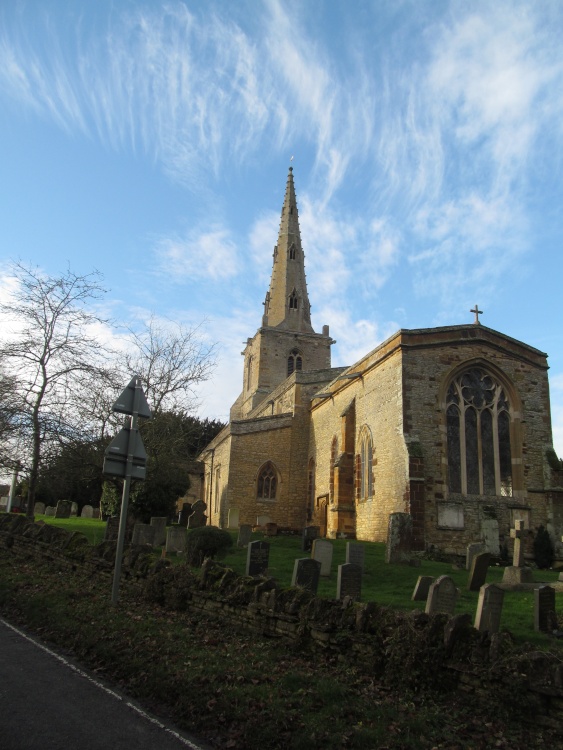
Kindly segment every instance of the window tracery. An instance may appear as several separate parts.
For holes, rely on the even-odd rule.
[[[271,501],[276,500],[276,496],[278,483],[276,470],[272,462],[268,461],[261,469],[259,472],[257,482],[257,500],[267,500]]]

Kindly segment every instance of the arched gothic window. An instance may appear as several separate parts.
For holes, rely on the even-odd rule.
[[[338,449],[338,441],[336,435],[332,441],[331,447],[330,462],[329,489],[330,502],[333,503],[335,494],[335,465],[337,457]]]
[[[277,488],[278,482],[276,469],[271,461],[269,461],[263,465],[258,474],[257,487],[257,500],[268,500],[272,501],[276,499]]]
[[[371,436],[368,429],[363,429],[360,440],[360,449],[358,470],[359,474],[358,493],[358,500],[365,501],[373,497],[373,446]]]
[[[287,376],[291,375],[295,371],[301,371],[303,364],[301,353],[297,349],[293,349],[290,353],[288,357],[287,364]]]
[[[295,260],[296,256],[296,250],[295,245],[296,244],[292,243],[289,249],[289,259],[291,260]]]
[[[289,297],[288,305],[289,303],[289,309],[293,309],[297,310],[298,308],[298,299],[297,294],[295,289],[294,288]]]
[[[503,385],[483,368],[474,367],[458,375],[451,383],[447,392],[446,409],[448,468],[449,491],[466,494],[512,496],[512,470],[510,432],[510,405]]]
[[[249,355],[247,363],[247,381],[246,386],[247,390],[250,390],[251,386],[252,367],[252,363],[253,357]]]

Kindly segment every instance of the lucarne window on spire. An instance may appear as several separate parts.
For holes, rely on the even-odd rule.
[[[293,309],[297,310],[298,308],[298,299],[297,294],[295,289],[293,289],[293,290],[289,297],[289,309]]]
[[[296,256],[296,250],[295,245],[296,244],[292,243],[289,249],[289,259],[291,260],[295,260]]]

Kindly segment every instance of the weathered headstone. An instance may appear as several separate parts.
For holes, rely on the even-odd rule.
[[[71,507],[71,503],[68,501],[62,500],[57,503],[55,514],[55,518],[65,519],[70,517]]]
[[[100,509],[98,508],[94,508],[92,512],[92,517],[95,519],[100,519],[101,515]]]
[[[318,539],[313,540],[311,558],[321,563],[320,575],[327,578],[331,573],[331,569],[333,553],[333,544],[328,540],[318,538]]]
[[[246,547],[250,543],[252,531],[252,528],[250,524],[241,524],[239,528],[239,532],[238,536],[237,545],[239,547]]]
[[[350,564],[354,564],[360,566],[364,571],[364,545],[358,543],[350,542],[346,542],[346,555],[345,562]]]
[[[523,519],[516,519],[514,528],[510,530],[510,535],[514,540],[513,561],[513,565],[505,568],[502,581],[507,584],[516,584],[532,582],[533,578],[532,570],[528,567],[524,565],[524,553],[522,543],[522,539],[525,532]]]
[[[522,543],[522,539],[524,532],[524,521],[520,520],[515,520],[515,528],[510,530],[510,536],[514,539],[513,556],[513,567],[522,567],[524,564],[524,552]]]
[[[265,529],[264,531],[265,535],[270,537],[277,536],[278,530],[278,526],[275,522],[270,522],[265,525]]]
[[[192,511],[188,518],[187,528],[191,529],[198,528],[206,525],[207,521],[207,515],[204,513],[208,505],[201,500],[197,500],[192,506]]]
[[[56,510],[56,508],[52,506],[47,506],[45,510],[45,515],[48,516],[55,516]]]
[[[295,560],[291,586],[297,586],[308,590],[316,594],[318,586],[321,565],[318,561],[308,558],[301,558]]]
[[[72,502],[71,504],[70,515],[72,517],[76,517],[78,513],[78,505],[76,502]]]
[[[337,583],[337,588],[336,599],[341,600],[349,596],[356,601],[361,601],[362,575],[362,568],[358,565],[351,563],[346,563],[338,566]]]
[[[192,512],[192,504],[187,502],[183,503],[178,516],[178,521],[179,525],[183,526],[187,526],[188,519]]]
[[[257,516],[256,525],[260,527],[265,527],[267,524],[272,522],[272,518],[268,515],[262,514]]]
[[[228,529],[237,529],[239,526],[239,517],[240,513],[238,508],[230,508],[228,512]]]
[[[430,587],[435,579],[431,576],[419,576],[412,595],[411,600],[414,601],[427,601]]]
[[[302,536],[302,541],[301,550],[310,552],[312,548],[312,544],[315,539],[319,537],[320,531],[320,526],[308,526],[303,529]]]
[[[556,627],[555,606],[555,588],[545,585],[534,589],[534,630],[538,632],[551,632]]]
[[[473,559],[479,553],[487,551],[484,543],[480,542],[478,543],[474,543],[467,545],[466,552],[466,570],[470,571]]]
[[[499,531],[498,520],[487,518],[481,521],[481,534],[485,548],[493,557],[498,557],[500,553]]]
[[[473,557],[470,571],[468,579],[468,590],[473,591],[479,591],[486,581],[486,578],[491,556],[489,552],[481,552]]]
[[[491,634],[499,632],[501,617],[504,595],[504,591],[494,584],[484,584],[480,589],[474,627],[481,632],[487,631]]]
[[[248,545],[246,568],[246,575],[251,576],[256,576],[265,574],[269,564],[269,557],[270,543],[263,541],[252,541]]]
[[[84,505],[81,512],[81,517],[84,518],[93,518],[93,507],[90,505]]]
[[[443,613],[453,616],[459,592],[455,585],[454,581],[448,575],[443,575],[436,579],[430,586],[425,611],[428,614]]]
[[[116,541],[118,537],[120,521],[120,517],[118,516],[108,517],[106,524],[104,537],[104,541]],[[133,529],[135,521],[132,515],[128,514],[125,533],[125,543],[129,543],[132,541]]]
[[[149,545],[153,546],[155,535],[155,527],[148,524],[136,523],[133,529],[132,544],[137,545]]]
[[[154,527],[155,529],[154,541],[153,542],[154,546],[161,546],[165,545],[166,535],[167,517],[151,517],[150,521],[150,525]]]
[[[166,543],[166,552],[185,553],[187,545],[187,531],[186,527],[178,525],[173,525],[167,528]]]
[[[36,502],[34,506],[34,514],[37,515],[44,515],[45,513],[45,509],[46,507],[44,503],[40,502]]]
[[[397,563],[408,562],[410,558],[412,542],[412,517],[406,513],[390,513],[388,521],[388,528],[386,552],[386,563]]]

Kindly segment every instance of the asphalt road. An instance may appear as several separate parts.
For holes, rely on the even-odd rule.
[[[33,637],[29,636],[0,618],[0,750],[205,750],[204,746],[189,738],[185,734],[144,712],[136,703],[61,655],[57,654]]]

